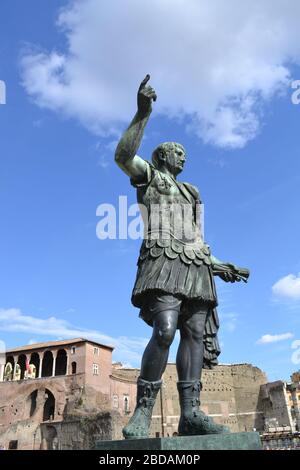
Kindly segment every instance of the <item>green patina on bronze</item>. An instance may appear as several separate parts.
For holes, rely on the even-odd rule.
[[[138,385],[137,403],[135,411],[123,433],[126,439],[148,436],[153,406],[167,360],[169,347],[173,340],[176,330],[180,329],[181,339],[177,356],[178,388],[181,410],[179,429],[180,435],[213,434],[230,432],[227,428],[216,423],[199,410],[201,384],[200,380],[202,368],[211,368],[216,365],[220,349],[217,336],[219,325],[217,310],[217,295],[214,280],[215,274],[226,282],[247,281],[249,274],[248,270],[219,260],[211,254],[210,247],[205,243],[201,228],[201,202],[198,189],[193,185],[177,181],[177,177],[182,170],[186,159],[185,147],[176,142],[166,142],[160,145],[153,151],[151,163],[136,155],[147,123],[152,110],[152,102],[158,99],[153,88],[147,84],[151,76],[147,75],[139,87],[137,100],[138,110],[130,125],[121,138],[116,150],[115,158],[118,165],[130,178],[131,184],[135,187],[145,226],[145,237],[140,250],[136,280],[132,294],[132,304],[140,309],[140,317],[153,327],[153,335],[144,353]]]

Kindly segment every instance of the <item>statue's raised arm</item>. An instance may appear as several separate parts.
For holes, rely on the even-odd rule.
[[[142,139],[145,127],[152,111],[152,101],[156,101],[157,97],[153,88],[147,84],[150,78],[150,74],[146,76],[139,86],[137,98],[137,111],[131,123],[120,139],[115,154],[115,160],[118,165],[126,174],[132,178],[139,178],[144,176],[147,170],[147,164],[143,159],[136,155]]]

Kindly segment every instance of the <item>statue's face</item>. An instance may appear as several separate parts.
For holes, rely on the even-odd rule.
[[[185,163],[186,157],[186,156],[185,152],[183,148],[179,146],[174,146],[172,150],[169,151],[167,157],[166,155],[166,159],[165,164],[168,170],[175,176],[182,172]]]

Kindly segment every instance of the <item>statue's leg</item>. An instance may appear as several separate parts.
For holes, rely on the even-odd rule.
[[[181,339],[177,355],[177,368],[179,381],[177,385],[178,388],[181,412],[178,431],[180,435],[188,435],[211,434],[230,432],[228,428],[224,426],[216,424],[212,419],[204,414],[200,409],[200,399],[201,383],[200,381],[203,363],[203,337],[208,310],[206,304],[199,304],[196,312],[189,318],[181,323],[180,330]]]
[[[157,313],[153,321],[153,334],[144,352],[142,360],[140,376],[145,380],[152,381],[160,380],[167,363],[169,353],[169,349],[173,341],[176,332],[179,310],[179,308],[174,309],[170,309]]]
[[[177,372],[179,381],[195,380],[199,380],[201,377],[203,362],[203,338],[207,313],[208,310],[205,304],[200,304],[196,314],[194,314],[189,318],[181,323],[180,328],[180,342],[176,359]]]
[[[153,334],[145,350],[142,360],[141,372],[137,382],[137,402],[135,410],[129,422],[123,430],[123,434],[126,439],[131,439],[144,437],[148,437],[151,422],[152,412],[155,402],[156,397],[161,386],[161,377],[165,369],[167,363],[170,346],[175,336],[180,306],[180,302],[172,302],[169,306],[165,302],[160,304],[161,301],[157,300],[153,302],[153,309],[155,313],[153,320]],[[160,305],[162,310],[160,312]]]

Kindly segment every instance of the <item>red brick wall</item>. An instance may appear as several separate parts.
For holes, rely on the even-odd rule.
[[[94,354],[94,349],[98,346],[88,343],[85,344],[86,352],[85,363],[86,381],[86,385],[91,386],[105,394],[110,395],[110,377],[112,369],[112,350],[99,346],[98,347],[99,355]],[[93,364],[98,364],[98,375],[95,375],[93,371]]]

